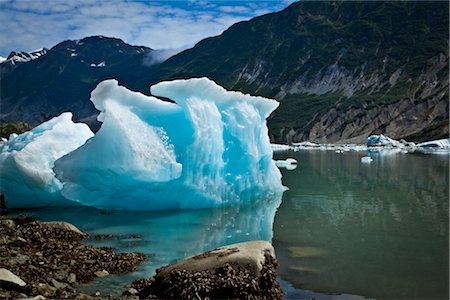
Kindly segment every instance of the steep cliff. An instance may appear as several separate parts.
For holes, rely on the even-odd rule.
[[[266,15],[233,25],[221,35],[201,41],[193,48],[171,58],[146,77],[143,73],[141,84],[162,79],[198,76],[207,76],[228,88],[275,98],[282,104],[269,121],[272,138],[277,141],[296,141],[307,140],[325,142],[362,142],[370,133],[384,133],[395,138],[408,138],[418,141],[431,137],[448,136],[448,73],[449,56],[448,47],[448,2],[414,2],[380,1],[344,2],[302,2],[293,4],[281,12]]]

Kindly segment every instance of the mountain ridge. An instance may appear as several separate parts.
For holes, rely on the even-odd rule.
[[[89,86],[101,78],[116,77],[122,85],[149,95],[149,86],[160,81],[181,78],[206,76],[226,88],[277,99],[281,105],[268,119],[271,139],[278,142],[296,142],[306,140],[318,142],[364,142],[367,135],[382,133],[397,138],[407,138],[417,142],[436,137],[448,137],[448,3],[436,1],[422,2],[378,2],[296,2],[280,12],[272,13],[234,24],[220,35],[202,40],[193,47],[173,56],[159,64],[148,66],[142,63],[143,58],[152,49],[133,59],[133,64],[127,64],[91,81]],[[11,109],[12,115],[0,113],[0,119],[7,120],[14,115],[29,123],[26,104],[52,102],[45,94],[49,92],[49,88],[36,91],[32,89],[6,93],[9,98],[2,97],[2,104],[10,102],[20,103],[18,107]],[[53,108],[53,114],[62,109],[75,109],[76,120],[83,120],[95,127],[95,111],[90,104],[86,86],[71,105]],[[2,79],[2,88],[6,87],[11,78]],[[84,112],[76,114],[78,107],[82,107]],[[96,66],[103,62],[98,60],[92,63]],[[49,113],[38,120],[50,118]]]

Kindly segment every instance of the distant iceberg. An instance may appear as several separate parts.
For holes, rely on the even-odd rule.
[[[400,142],[389,137],[385,136],[382,134],[378,135],[372,135],[368,137],[367,142],[367,146],[370,147],[404,147],[407,145],[405,145]]]
[[[375,150],[398,150],[394,153],[422,152],[433,153],[428,151],[437,151],[436,154],[440,151],[447,152],[450,150],[450,139],[443,139],[430,141],[417,144],[403,140],[398,141],[386,136],[381,134],[379,135],[372,135],[368,137],[367,144],[368,148],[375,148]]]
[[[444,149],[450,149],[450,138],[448,139],[443,139],[426,142],[425,142],[418,144],[417,143],[417,147],[425,148]]]
[[[98,119],[103,124],[94,137],[85,124],[71,124],[70,114],[62,114],[64,121],[55,118],[18,137],[23,143],[22,148],[33,144],[33,151],[23,160],[28,162],[16,167],[13,163],[16,157],[9,150],[14,141],[8,141],[1,151],[2,176],[9,178],[15,184],[13,188],[5,186],[3,179],[0,188],[4,189],[9,207],[21,207],[55,205],[61,204],[61,199],[99,208],[141,210],[174,209],[218,207],[266,197],[283,191],[280,172],[272,158],[273,152],[269,140],[266,119],[280,104],[275,100],[228,91],[206,78],[197,78],[160,83],[151,87],[152,94],[173,100],[177,103],[167,102],[132,91],[118,85],[117,80],[106,80],[99,84],[91,95],[91,101],[100,112]],[[44,198],[46,194],[54,195],[59,201],[35,201],[33,197],[16,197],[30,186]],[[36,174],[45,169],[46,180],[34,183]],[[41,135],[39,141],[33,141],[38,131]],[[61,128],[52,128],[54,123],[60,124]]]

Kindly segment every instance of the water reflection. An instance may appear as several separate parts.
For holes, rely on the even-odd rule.
[[[297,286],[306,289],[336,293],[348,293],[380,298],[448,298],[448,179],[449,156],[408,154],[372,156],[374,160],[370,165],[360,163],[360,159],[365,153],[347,153],[341,154],[319,151],[304,151],[298,153],[299,169],[283,173],[283,183],[291,189],[285,193],[274,224],[274,243],[280,263],[281,276]]]
[[[64,208],[63,213],[60,208],[36,210],[30,212],[40,220],[61,220],[69,222],[92,235],[101,234],[114,234],[114,239],[99,241],[93,240],[89,242],[98,246],[111,246],[122,252],[142,251],[151,257],[139,268],[138,272],[124,276],[108,276],[98,280],[92,285],[84,287],[84,291],[90,292],[98,290],[114,295],[121,293],[126,285],[135,279],[152,276],[156,268],[173,262],[179,259],[219,247],[228,244],[252,240],[272,240],[273,234],[272,228],[276,211],[281,201],[281,193],[260,201],[255,201],[232,207],[212,209],[194,210],[140,212],[136,211],[101,211],[85,207],[71,208]],[[129,237],[137,236],[142,237],[137,239]]]

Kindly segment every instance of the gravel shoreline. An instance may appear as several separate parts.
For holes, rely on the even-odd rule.
[[[65,222],[43,222],[35,221],[30,215],[22,215],[18,217],[0,216],[0,267],[11,272],[25,282],[23,287],[0,278],[0,299],[34,298],[32,297],[56,299],[112,299],[107,296],[82,294],[77,289],[77,285],[91,282],[94,278],[106,276],[110,274],[122,274],[135,271],[138,264],[147,258],[143,253],[116,253],[110,248],[104,247],[98,248],[84,244],[82,240],[88,238],[87,234],[81,232],[74,226]],[[140,299],[136,296],[124,295],[121,299]]]

